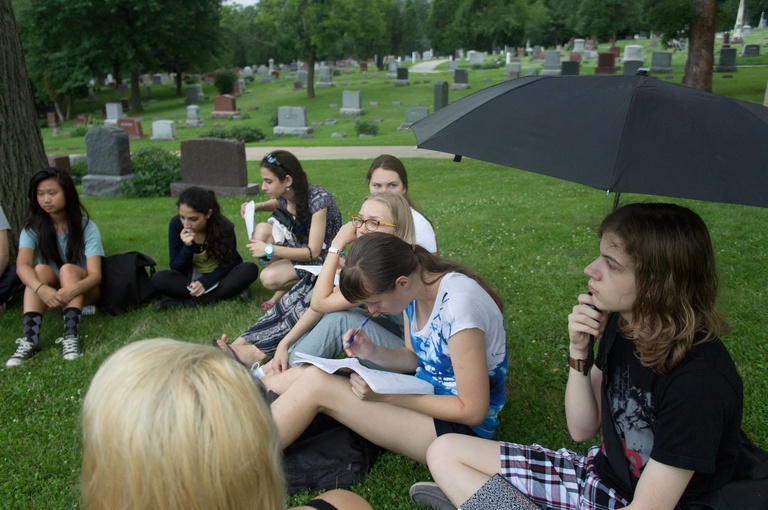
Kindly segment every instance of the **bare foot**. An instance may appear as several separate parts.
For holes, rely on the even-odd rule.
[[[220,339],[216,341],[217,345],[224,351],[232,355],[243,365],[250,369],[254,363],[263,361],[268,356],[255,346],[249,343],[244,338],[238,337],[234,342],[227,344],[227,335],[222,335]]]

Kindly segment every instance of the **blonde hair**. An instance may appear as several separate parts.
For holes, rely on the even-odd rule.
[[[91,383],[83,404],[82,423],[84,445],[81,483],[83,507],[92,510],[162,509],[197,510],[282,509],[284,504],[284,483],[277,432],[261,390],[245,368],[221,351],[212,347],[166,339],[151,339],[132,343],[116,351],[98,370]]]
[[[368,195],[363,202],[371,200],[380,202],[388,208],[396,225],[394,229],[394,234],[401,239],[410,244],[416,244],[415,228],[413,220],[413,215],[408,200],[403,195],[392,192],[383,192]]]

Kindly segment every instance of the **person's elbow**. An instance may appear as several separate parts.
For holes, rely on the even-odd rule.
[[[573,426],[569,424],[568,428],[571,438],[576,442],[582,443],[590,440],[596,437],[599,431],[599,427],[589,428]]]

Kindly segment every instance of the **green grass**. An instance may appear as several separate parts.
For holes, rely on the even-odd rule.
[[[586,446],[572,443],[566,431],[562,402],[567,373],[566,316],[587,281],[581,269],[596,256],[597,242],[593,229],[612,206],[612,197],[593,189],[534,174],[470,160],[457,164],[446,160],[406,160],[414,200],[434,222],[443,255],[463,262],[481,273],[504,296],[509,353],[508,399],[497,438],[584,451]],[[43,351],[27,364],[12,369],[0,368],[0,445],[1,500],[7,508],[77,508],[80,455],[79,409],[90,379],[104,358],[124,344],[147,337],[167,336],[204,344],[223,332],[236,336],[260,316],[258,303],[270,294],[254,283],[251,302],[225,302],[194,310],[173,310],[157,313],[149,307],[118,317],[95,316],[84,318],[81,330],[86,355],[73,362],[64,362],[53,341],[62,331],[59,317],[46,315],[42,335]],[[732,332],[725,340],[745,381],[744,428],[758,444],[768,447],[768,379],[765,375],[768,356],[768,321],[764,312],[768,290],[767,209],[692,201],[673,200],[696,209],[710,226],[723,282],[720,303],[730,318]],[[108,254],[135,249],[151,254],[162,268],[167,267],[166,225],[175,208],[173,199],[88,198],[84,201],[99,225]],[[355,488],[377,508],[418,508],[408,502],[408,486],[429,476],[426,468],[396,454],[382,455],[365,483]],[[345,216],[356,211],[366,191],[364,181],[365,163],[350,161],[307,161],[310,180],[333,191]],[[13,340],[20,332],[21,307],[17,304],[0,317],[4,339],[0,346],[0,361],[8,358],[14,350]],[[240,199],[221,199],[224,213],[237,222]],[[662,198],[623,195],[622,202]],[[297,505],[308,496],[295,496],[288,503]]]

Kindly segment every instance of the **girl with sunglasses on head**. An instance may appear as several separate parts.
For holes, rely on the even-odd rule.
[[[221,208],[213,191],[192,185],[181,192],[177,201],[178,214],[171,219],[168,229],[170,270],[156,272],[151,279],[156,291],[165,297],[154,305],[157,310],[180,306],[191,307],[234,297],[247,292],[248,287],[258,278],[258,267],[253,263],[243,261],[237,250],[237,243],[234,225],[221,212]]]
[[[498,424],[498,414],[505,401],[505,382],[507,359],[501,297],[480,278],[459,264],[440,258],[418,245],[412,245],[391,234],[374,232],[359,238],[353,243],[341,273],[339,287],[344,298],[351,303],[363,303],[371,313],[404,314],[406,330],[404,348],[390,349],[372,344],[365,330],[349,329],[342,338],[347,356],[369,360],[388,370],[412,374],[434,385],[434,394],[375,394],[356,373],[348,377],[329,374],[314,366],[303,365],[263,380],[267,388],[280,395],[271,405],[279,433],[281,447],[286,448],[301,434],[319,412],[325,413],[378,445],[424,463],[428,446],[440,435],[451,432],[490,438]]]
[[[414,242],[414,228],[409,206],[404,197],[394,193],[382,193],[368,196],[362,204],[359,214],[353,216],[352,221],[343,226],[331,243],[328,255],[311,293],[290,301],[290,309],[282,310],[293,293],[293,289],[271,310],[247,331],[227,346],[225,336],[217,343],[225,350],[231,349],[241,361],[248,366],[254,368],[254,363],[262,363],[269,354],[274,358],[256,373],[260,376],[273,372],[281,372],[289,368],[289,352],[298,342],[303,343],[307,336],[319,337],[319,340],[309,340],[311,346],[318,341],[321,345],[332,344],[333,352],[340,353],[341,335],[347,328],[334,336],[326,327],[316,327],[324,315],[309,308],[309,303],[318,291],[326,297],[326,311],[346,310],[357,305],[348,302],[337,292],[333,292],[333,281],[338,268],[338,252],[356,239],[373,231],[392,233],[410,243]],[[371,325],[369,333],[383,328],[380,335],[374,335],[382,344],[393,343],[397,346],[402,346],[402,336],[387,330],[387,322],[382,325]],[[270,325],[277,320],[281,321],[276,335]],[[323,353],[310,349],[300,351],[319,355]],[[361,315],[356,312],[355,317],[359,324]]]
[[[262,189],[270,200],[256,204],[255,211],[280,211],[289,225],[274,220],[256,225],[248,248],[254,256],[269,264],[260,272],[260,279],[265,288],[278,292],[261,306],[265,309],[271,309],[284,292],[291,288],[305,273],[294,269],[295,264],[321,264],[334,237],[342,224],[340,212],[332,195],[322,187],[308,183],[307,177],[298,159],[290,152],[279,150],[263,156],[260,166]],[[241,208],[241,215],[245,214],[245,203]]]
[[[40,349],[40,333],[44,312],[49,309],[61,309],[64,326],[63,335],[55,341],[62,346],[64,360],[73,360],[80,356],[79,328],[83,307],[97,304],[100,298],[101,264],[104,253],[99,230],[80,201],[74,182],[69,172],[56,168],[48,168],[37,173],[31,178],[28,191],[29,213],[20,237],[17,259],[17,275],[26,286],[23,299],[23,336],[15,341],[18,345],[15,353],[6,361],[6,366],[17,366],[34,356]]]
[[[671,204],[629,204],[606,216],[599,229],[599,256],[585,268],[590,293],[581,294],[568,319],[570,366],[565,394],[565,412],[569,432],[575,441],[587,441],[601,434],[601,445],[591,447],[586,456],[564,449],[553,451],[537,445],[528,446],[449,435],[440,438],[430,447],[426,458],[437,486],[417,483],[411,490],[413,499],[443,510],[460,506],[477,491],[477,497],[505,480],[543,509],[603,510],[625,508],[669,510],[686,507],[687,502],[726,485],[734,474],[742,442],[741,427],[743,400],[742,380],[721,338],[728,328],[716,305],[718,283],[714,253],[706,225],[693,210]],[[590,352],[593,338],[601,338],[594,366]]]

